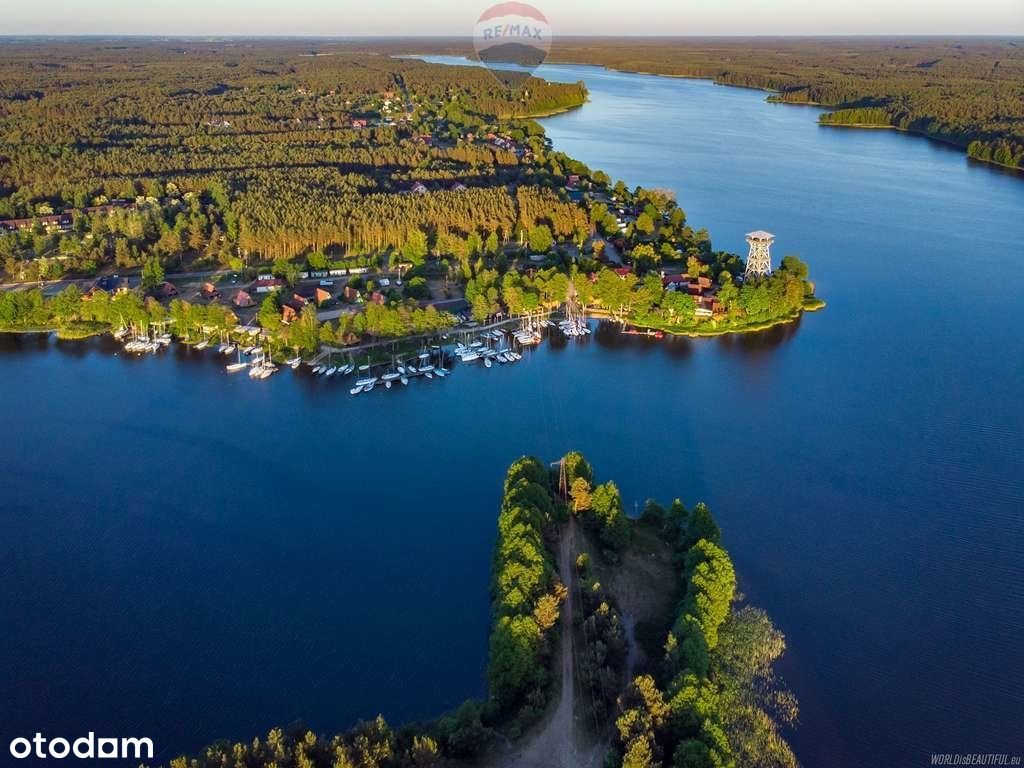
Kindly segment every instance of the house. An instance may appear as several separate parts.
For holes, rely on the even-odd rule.
[[[632,269],[628,267],[619,267],[614,269],[614,271],[621,279],[625,279],[628,275],[632,274]]]
[[[675,274],[667,275],[662,271],[662,283],[664,288],[668,290],[677,290],[678,288],[687,284],[689,280],[689,276],[685,273],[681,274]]]
[[[130,203],[126,200],[122,199],[113,199],[108,204],[85,207],[82,212],[90,215],[107,214],[107,215],[116,210],[136,210],[136,203]]]
[[[711,278],[704,276],[699,276],[697,279],[697,283],[700,288],[704,290],[711,288],[712,284]]]
[[[570,174],[567,179],[567,183],[566,186],[571,187],[575,187],[579,184],[580,180],[579,175],[575,174]]]
[[[254,282],[256,293],[267,293],[279,290],[285,285],[285,281],[280,279],[263,277]]]
[[[702,317],[710,317],[716,314],[721,314],[724,310],[724,306],[715,298],[706,296],[698,297],[695,315]]]
[[[333,298],[330,292],[321,287],[317,287],[314,296],[316,304],[320,305],[331,300]]]
[[[254,306],[255,302],[249,293],[240,289],[236,293],[231,302],[238,308],[248,308]]]
[[[347,285],[343,288],[342,295],[345,301],[354,302],[359,298],[359,292],[351,286]]]
[[[385,305],[385,298],[383,294],[378,291],[374,291],[371,295],[371,301],[376,304],[381,305]]]
[[[72,215],[68,213],[38,216],[33,218],[27,218],[0,220],[0,230],[10,232],[31,230],[37,222],[48,232],[61,231],[70,231],[73,223]]]
[[[296,312],[301,312],[302,310],[309,302],[306,298],[298,293],[293,293],[293,297],[284,304],[292,307]]]
[[[203,298],[210,300],[220,298],[221,293],[212,282],[204,282],[200,289],[200,293]]]
[[[164,281],[154,288],[154,295],[164,299],[176,297],[178,295],[178,291],[175,285],[167,281]]]
[[[282,314],[281,318],[283,323],[288,324],[297,318],[299,313],[289,304],[282,305]]]

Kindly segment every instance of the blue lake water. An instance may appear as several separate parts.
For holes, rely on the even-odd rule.
[[[240,740],[296,720],[328,732],[381,712],[394,722],[430,716],[484,690],[490,554],[503,469],[517,455],[584,449],[602,476],[616,479],[630,508],[650,496],[711,503],[749,599],[768,610],[790,641],[782,672],[801,700],[803,715],[791,743],[806,766],[926,765],[934,752],[1024,752],[1024,471],[1024,405],[1021,398],[1024,346],[1015,327],[1024,305],[1018,275],[1024,231],[1024,179],[970,163],[950,148],[896,133],[818,128],[813,109],[766,104],[760,92],[576,66],[546,66],[540,75],[588,83],[590,103],[544,122],[556,147],[631,184],[673,188],[694,226],[709,228],[716,246],[743,252],[743,233],[760,227],[777,233],[776,257],[793,252],[808,260],[827,310],[757,336],[652,342],[602,332],[583,343],[545,345],[511,368],[460,367],[452,378],[352,399],[343,385],[285,373],[261,383],[225,375],[221,358],[178,350],[157,359],[125,359],[110,342],[60,343],[32,338],[0,338],[5,440],[0,441],[0,736],[96,732],[154,737],[163,760],[221,737]]]

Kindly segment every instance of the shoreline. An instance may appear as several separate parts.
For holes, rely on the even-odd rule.
[[[816,299],[813,303],[807,304],[791,314],[770,320],[739,327],[726,327],[703,329],[683,329],[676,326],[644,323],[636,321],[621,321],[605,310],[588,309],[586,317],[598,320],[608,320],[641,329],[659,331],[674,337],[701,338],[711,338],[724,335],[757,333],[797,321],[803,314],[820,311],[828,305],[824,300]],[[323,344],[306,362],[313,363],[326,356],[341,355],[372,354],[372,350],[382,347],[422,342],[436,337],[436,335],[417,334],[408,336],[368,341],[349,347],[341,347]],[[93,338],[110,335],[113,339],[113,330],[109,328],[81,329],[52,327],[0,328],[0,335],[54,335],[58,341],[85,341]],[[510,319],[470,328],[456,328],[448,329],[447,335],[479,333],[489,329],[502,327],[519,321]],[[187,347],[191,347],[197,342],[176,337],[175,342]],[[559,312],[549,311],[543,315],[549,318]]]
[[[758,91],[769,94],[781,94],[782,92],[772,88],[728,83],[718,80],[713,76],[689,75],[627,69],[582,61],[555,60],[547,62],[555,66],[563,65],[590,66],[617,73],[688,80],[704,80],[718,86]],[[965,159],[987,166],[1016,171],[1024,179],[1024,169],[1019,167],[973,157],[967,154],[967,145],[919,130],[890,125],[850,124],[844,125],[818,123],[823,127],[876,128],[890,129],[909,136],[915,136],[935,141],[940,144],[962,150]],[[784,99],[769,99],[768,103],[790,106],[808,106],[833,111],[840,109],[839,105],[832,105],[810,101],[788,101]]]
[[[816,299],[813,303],[807,304],[789,315],[740,327],[722,327],[703,330],[693,329],[685,329],[669,325],[650,324],[634,321],[626,321],[625,325],[632,326],[639,329],[658,331],[670,336],[692,338],[710,338],[733,334],[742,334],[755,333],[768,330],[775,327],[792,323],[800,319],[803,314],[817,312],[825,308],[828,304],[824,300]],[[588,315],[595,318],[612,320],[616,322],[622,322],[603,310],[588,310]]]
[[[767,87],[735,84],[724,82],[711,75],[689,75],[630,69],[576,60],[555,60],[544,61],[553,66],[588,66],[611,72],[624,74],[686,80],[703,80],[718,86],[758,91],[767,94],[782,95],[781,91]],[[1014,171],[1024,179],[1024,169],[1016,166],[973,157],[967,154],[967,145],[919,130],[891,125],[849,124],[842,125],[818,122],[821,127],[871,128],[890,129],[906,135],[920,137],[934,141],[942,145],[959,149],[966,159],[983,165]],[[769,98],[765,100],[769,103],[790,106],[809,106],[828,111],[840,110],[839,106],[810,101],[791,101]],[[541,119],[584,107],[588,99],[583,104],[515,119]],[[415,58],[421,60],[428,56],[442,56],[461,57],[457,54],[404,54],[394,58]],[[462,65],[452,64],[450,66],[479,66],[471,63]],[[472,63],[474,61],[464,54],[460,56]]]

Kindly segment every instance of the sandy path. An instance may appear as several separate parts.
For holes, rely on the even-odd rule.
[[[603,752],[600,748],[581,748],[575,709],[575,691],[573,636],[572,620],[575,597],[574,573],[575,549],[575,521],[571,520],[564,530],[559,545],[559,571],[561,582],[568,587],[568,595],[562,608],[559,667],[561,675],[561,686],[558,703],[554,710],[538,728],[515,746],[513,750],[494,763],[500,768],[583,768],[600,765]]]

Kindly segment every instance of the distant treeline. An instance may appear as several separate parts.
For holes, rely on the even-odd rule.
[[[810,103],[840,109],[878,108],[886,114],[885,122],[864,122],[869,125],[886,124],[963,147],[978,142],[970,157],[1015,167],[1024,167],[1024,48],[1017,39],[976,38],[943,40],[914,38],[807,39],[611,39],[568,38],[555,40],[549,61],[598,64],[619,70],[711,79],[719,83],[777,91],[772,100],[794,103]],[[473,55],[464,40],[417,42],[417,51]]]
[[[891,126],[889,114],[883,109],[875,107],[868,108],[856,108],[839,110],[821,115],[818,119],[820,123],[827,125],[868,126]]]

